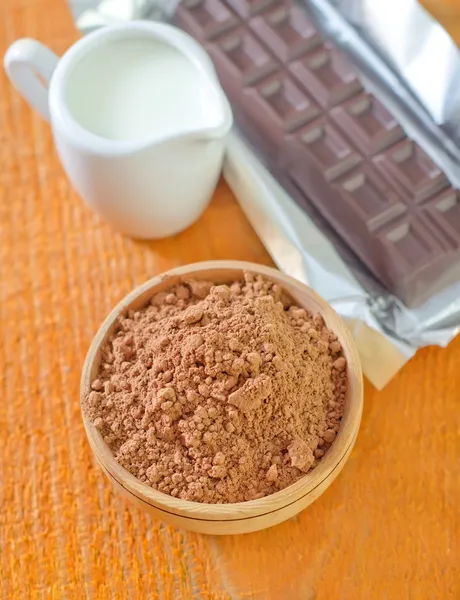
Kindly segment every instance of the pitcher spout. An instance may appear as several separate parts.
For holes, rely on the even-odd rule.
[[[233,124],[233,114],[228,100],[222,89],[219,87],[218,94],[220,98],[221,113],[219,122],[218,122],[207,127],[201,132],[201,137],[207,140],[222,140],[228,135],[232,128]]]

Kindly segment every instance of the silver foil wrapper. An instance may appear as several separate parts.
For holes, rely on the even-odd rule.
[[[382,388],[420,347],[432,344],[446,346],[460,330],[460,282],[431,298],[421,307],[409,310],[396,298],[385,292],[372,281],[368,285],[357,269],[346,264],[329,239],[276,182],[263,164],[263,159],[255,154],[244,141],[244,132],[235,132],[230,136],[224,174],[251,223],[279,268],[310,285],[327,300],[347,322],[352,330],[360,352],[364,373],[377,388]],[[456,76],[460,68],[458,52],[446,32],[413,0],[389,0],[383,3],[367,0],[298,0],[305,5],[320,29],[347,53],[351,55],[361,72],[365,86],[379,97],[400,122],[409,136],[416,140],[444,171],[455,186],[460,187],[460,151],[456,143],[460,130],[460,78]],[[69,0],[77,26],[83,34],[101,26],[137,19],[171,20],[179,0]]]
[[[445,30],[436,23],[431,15],[421,7],[417,0],[385,0],[385,2],[376,2],[372,0],[333,0],[333,5],[359,33],[380,55],[400,78],[417,101],[423,106],[434,123],[443,127],[458,140],[460,132],[460,55],[457,46]]]

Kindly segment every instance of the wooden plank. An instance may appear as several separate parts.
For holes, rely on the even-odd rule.
[[[172,266],[207,259],[237,259],[272,264],[226,185],[221,183],[209,208],[199,222],[184,233],[167,240],[145,243],[123,238],[97,219],[72,192],[56,159],[48,126],[30,110],[0,75],[0,495],[0,598],[110,599],[147,598],[166,600],[288,600],[448,599],[460,597],[458,570],[459,545],[460,367],[460,338],[446,349],[430,348],[422,350],[380,394],[367,385],[363,426],[351,458],[339,478],[319,500],[297,518],[271,530],[234,538],[211,538],[173,530],[128,506],[115,494],[92,459],[77,406],[80,369],[89,343],[105,314],[134,286]],[[19,35],[35,36],[61,53],[77,36],[63,0],[3,0],[0,6],[0,52]]]

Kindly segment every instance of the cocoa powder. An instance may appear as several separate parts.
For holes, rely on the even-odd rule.
[[[342,416],[347,383],[345,358],[336,336],[326,328],[322,318],[294,305],[276,283],[246,272],[244,281],[215,286],[211,282],[191,281],[155,295],[147,308],[119,317],[116,330],[103,348],[100,372],[83,404],[84,413],[100,431],[118,462],[141,481],[165,493],[188,500],[212,503],[240,502],[269,495],[293,483],[315,466],[334,441]]]

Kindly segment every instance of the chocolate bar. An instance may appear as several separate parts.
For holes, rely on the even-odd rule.
[[[291,0],[183,0],[177,10],[174,22],[201,42],[212,58],[222,85],[232,104],[236,121],[261,153],[272,172],[304,209],[313,206],[384,286],[409,306],[418,305],[435,292],[460,279],[460,193],[452,188],[445,175],[415,142],[407,137],[403,129],[377,98],[364,90],[356,70],[347,57],[316,30],[305,9]]]

